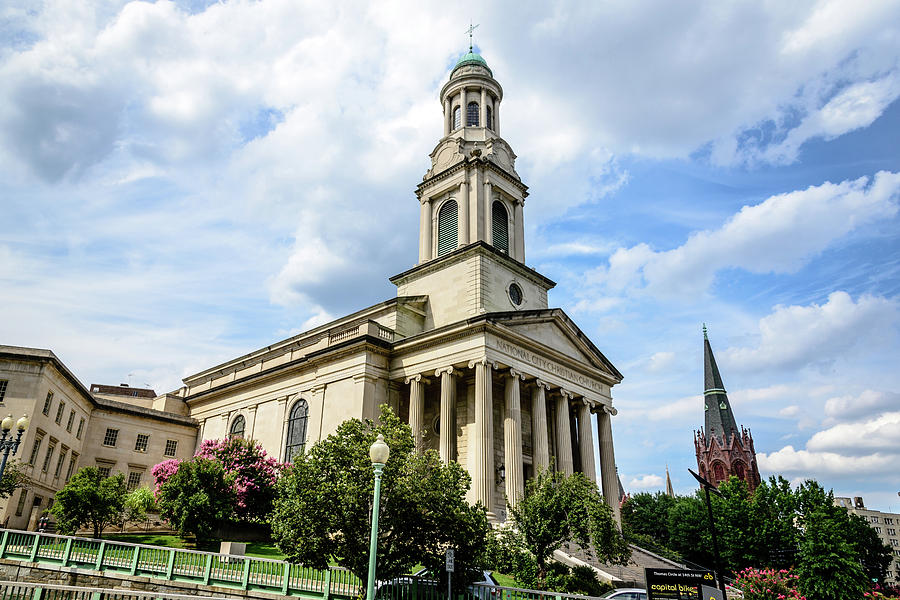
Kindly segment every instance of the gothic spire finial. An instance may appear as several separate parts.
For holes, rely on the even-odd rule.
[[[708,340],[707,331],[707,327],[704,321],[702,328],[704,339],[704,340]]]

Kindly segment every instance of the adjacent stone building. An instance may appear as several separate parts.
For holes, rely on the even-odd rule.
[[[891,547],[893,559],[886,573],[885,582],[890,585],[900,585],[900,514],[867,509],[861,496],[852,498],[846,497],[834,497],[835,504],[844,508],[849,512],[864,518],[879,536],[884,544]]]
[[[706,325],[703,329],[704,343],[704,399],[705,427],[695,432],[694,439],[697,463],[700,475],[716,485],[733,475],[745,481],[752,492],[759,485],[760,481],[752,435],[748,428],[738,428],[732,409],[708,339]]]
[[[54,378],[64,381],[66,401],[88,420],[85,440],[56,433],[80,454],[80,464],[98,464],[129,473],[146,471],[151,458],[165,458],[167,440],[177,440],[177,456],[183,457],[203,440],[237,435],[258,440],[269,453],[287,461],[330,433],[349,417],[377,419],[380,405],[387,404],[412,427],[418,450],[437,449],[443,461],[458,461],[473,476],[469,501],[483,503],[492,522],[505,520],[508,506],[522,497],[525,481],[540,469],[555,468],[567,473],[582,472],[596,482],[595,452],[599,447],[601,490],[618,518],[620,493],[616,475],[611,420],[616,413],[610,390],[623,376],[562,309],[549,307],[548,294],[555,282],[525,265],[524,204],[529,190],[515,170],[515,154],[501,135],[502,88],[484,59],[470,50],[455,66],[441,92],[443,135],[431,154],[431,167],[415,190],[420,218],[418,263],[392,278],[398,296],[187,377],[182,388],[153,400],[140,394],[124,397],[102,385],[90,393],[48,352]],[[54,425],[37,418],[25,444],[30,444],[38,427],[48,436]],[[36,383],[23,394],[33,406],[43,388]],[[115,447],[102,443],[111,429],[119,431]],[[147,448],[140,458],[130,449],[138,446]]]

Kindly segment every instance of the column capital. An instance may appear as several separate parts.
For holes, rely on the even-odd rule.
[[[315,385],[308,390],[309,393],[314,394],[318,394],[324,391],[327,385],[328,384],[317,384],[319,385]]]
[[[607,414],[611,416],[616,416],[618,412],[616,408],[610,405],[602,404],[597,404],[592,411],[598,414],[602,413]]]
[[[463,375],[460,370],[451,365],[451,366],[444,367],[436,369],[434,374],[437,378],[445,373],[452,376],[454,375],[459,376]]]
[[[575,398],[575,394],[563,388],[559,388],[559,394],[564,398],[569,399],[567,400],[572,400]]]
[[[247,411],[252,414],[252,413],[256,413],[258,408],[258,405],[254,405],[246,408]]]
[[[524,381],[526,377],[527,376],[523,373],[513,368],[510,368],[508,372],[509,377],[518,378]]]
[[[541,387],[548,391],[549,391],[551,385],[538,378],[534,379],[534,383],[537,387]]]
[[[408,377],[404,380],[406,384],[410,384],[412,382],[421,382],[426,385],[430,381],[421,374],[417,374],[412,376]]]
[[[497,365],[495,362],[491,361],[486,358],[481,358],[469,361],[468,366],[469,369],[475,368],[476,365],[480,365],[485,366],[490,369],[497,369]]]

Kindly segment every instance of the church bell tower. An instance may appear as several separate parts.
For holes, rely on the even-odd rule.
[[[392,278],[400,296],[426,295],[429,306],[425,327],[440,326],[484,313],[548,308],[547,291],[556,284],[525,265],[523,208],[528,189],[515,170],[515,155],[510,146],[501,136],[501,106],[503,90],[486,61],[470,47],[468,52],[460,57],[440,93],[443,135],[430,155],[431,166],[416,189],[420,212],[419,254],[417,266]]]

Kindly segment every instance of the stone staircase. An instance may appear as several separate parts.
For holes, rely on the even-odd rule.
[[[628,544],[633,554],[626,565],[615,565],[600,562],[593,554],[574,544],[570,544],[561,551],[557,559],[567,564],[585,563],[611,577],[611,582],[618,587],[645,587],[644,569],[650,567],[677,569],[687,569],[685,565],[676,562],[662,557],[633,544]],[[566,556],[574,560],[574,561],[566,560]],[[606,578],[601,573],[601,578]]]

